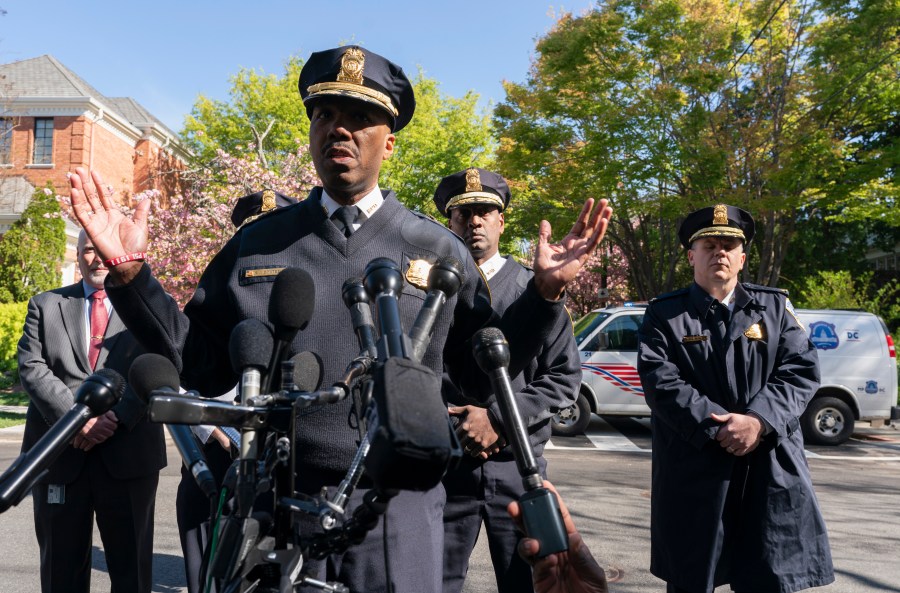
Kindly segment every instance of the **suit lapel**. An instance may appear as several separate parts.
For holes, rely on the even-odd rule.
[[[72,345],[72,350],[79,365],[86,374],[91,374],[91,370],[88,358],[86,339],[87,330],[85,323],[84,294],[82,285],[78,283],[70,296],[60,301],[60,312],[65,328],[66,333]]]
[[[106,332],[98,358],[96,368],[103,368],[110,354],[114,349],[119,338],[126,329],[124,324],[113,308],[109,318]]]

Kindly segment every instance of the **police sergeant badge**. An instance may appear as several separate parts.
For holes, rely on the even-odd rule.
[[[428,278],[432,264],[423,259],[411,260],[405,275],[406,280],[412,285],[422,290],[427,290]]]

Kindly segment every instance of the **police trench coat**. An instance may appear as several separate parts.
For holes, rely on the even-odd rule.
[[[697,285],[650,301],[640,332],[638,369],[652,415],[651,572],[659,578],[692,592],[712,591],[713,587],[728,583],[737,591],[792,592],[834,581],[827,531],[813,490],[798,420],[819,385],[818,356],[782,290],[744,283],[736,286],[734,307],[728,326],[718,322],[719,316],[727,316],[727,310]],[[727,453],[715,439],[718,425],[709,414],[746,413],[751,411],[763,419],[768,431],[757,449],[740,458]]]

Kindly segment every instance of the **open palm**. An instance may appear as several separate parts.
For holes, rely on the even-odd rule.
[[[101,256],[106,260],[131,253],[147,251],[147,218],[150,206],[149,199],[139,203],[132,217],[126,216],[113,204],[110,191],[104,184],[99,173],[79,167],[69,177],[72,205],[75,216]]]
[[[604,236],[613,212],[606,199],[601,199],[594,208],[594,199],[587,199],[575,223],[568,234],[559,243],[550,243],[551,233],[550,223],[545,220],[541,221],[538,241],[533,264],[536,286],[544,297],[550,299],[559,298],[567,283],[575,279],[585,263]]]

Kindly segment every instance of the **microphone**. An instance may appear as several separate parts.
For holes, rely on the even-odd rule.
[[[321,359],[316,353],[305,351],[294,355],[291,359],[293,366],[292,380],[293,386],[291,390],[307,392],[312,392],[318,390],[322,384],[324,371]]]
[[[270,295],[268,317],[274,328],[275,343],[272,350],[264,385],[264,393],[269,393],[274,390],[280,362],[285,348],[290,345],[298,331],[307,325],[313,314],[315,303],[315,285],[313,279],[306,271],[299,268],[287,267],[276,276]]]
[[[243,405],[260,395],[261,370],[265,369],[270,359],[277,360],[274,356],[274,341],[272,333],[262,321],[254,318],[248,318],[237,324],[232,331],[229,341],[229,355],[233,369],[241,374],[240,396]],[[237,494],[239,509],[248,517],[256,492],[257,462],[259,454],[258,432],[255,428],[244,427],[241,432]],[[268,376],[270,380],[275,374],[275,368],[270,366]]]
[[[180,383],[178,372],[170,360],[158,354],[146,353],[136,358],[129,369],[129,381],[137,394],[145,403],[150,403],[152,392],[160,392],[178,394],[178,387]],[[179,452],[185,466],[193,476],[199,488],[211,500],[216,496],[217,490],[215,479],[207,464],[205,457],[189,427],[182,424],[166,424],[167,429]],[[150,420],[155,420],[152,414]]]
[[[451,256],[445,256],[430,268],[428,279],[428,291],[424,302],[409,332],[409,339],[412,346],[409,358],[420,363],[430,342],[434,325],[448,299],[452,298],[460,288],[463,278],[462,266],[458,259]]]
[[[544,487],[528,437],[528,433],[517,405],[508,371],[510,356],[509,346],[502,332],[494,327],[485,327],[476,333],[473,340],[473,352],[478,366],[488,375],[500,408],[508,440],[513,450],[517,466],[525,491],[519,501],[521,507],[526,534],[540,541],[540,557],[568,549],[568,539],[556,497],[552,492]]]
[[[262,321],[252,318],[241,321],[234,327],[229,338],[229,356],[233,370],[241,374],[240,395],[242,403],[246,403],[249,398],[260,395],[262,373],[268,366],[274,347],[274,341],[272,333]]]
[[[381,336],[377,347],[378,359],[382,361],[394,356],[403,358],[407,358],[407,350],[406,337],[403,333],[398,301],[404,281],[398,265],[388,258],[377,258],[370,261],[365,270],[364,285],[369,296],[374,299],[376,308]]]
[[[357,278],[350,278],[343,283],[342,290],[343,301],[350,311],[352,324],[360,345],[360,356],[366,355],[373,358],[377,356],[374,324],[372,320],[369,296],[361,279]]]
[[[118,402],[124,393],[126,385],[123,377],[112,369],[105,368],[87,377],[75,393],[73,406],[26,452],[22,454],[0,478],[0,513],[4,512],[11,506],[16,506],[65,449],[80,429],[92,418],[106,413]]]

